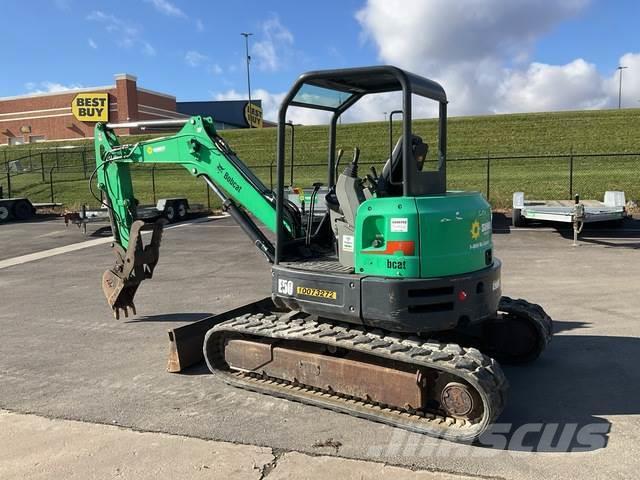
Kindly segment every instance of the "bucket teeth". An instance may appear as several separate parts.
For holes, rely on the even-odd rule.
[[[159,255],[159,248],[162,232],[166,220],[162,219],[152,223],[145,223],[140,220],[134,222],[131,227],[129,243],[126,253],[119,245],[114,252],[116,256],[116,263],[115,267],[104,272],[102,282],[102,288],[108,303],[111,307],[115,318],[120,320],[120,314],[124,312],[124,317],[128,318],[130,308],[133,315],[137,313],[133,300],[140,283],[147,278],[151,278]],[[152,230],[151,239],[147,245],[143,245],[141,232],[145,230]]]

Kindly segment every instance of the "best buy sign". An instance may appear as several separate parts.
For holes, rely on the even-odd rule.
[[[80,93],[72,100],[72,113],[77,120],[84,122],[104,122],[108,121],[109,109],[109,101],[107,93]]]

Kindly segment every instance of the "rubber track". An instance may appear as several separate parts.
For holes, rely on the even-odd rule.
[[[522,299],[514,299],[503,296],[500,301],[498,311],[510,315],[527,319],[535,328],[538,334],[538,342],[536,351],[531,355],[526,358],[517,359],[511,363],[522,363],[531,361],[538,357],[541,352],[546,348],[551,341],[553,333],[553,322],[551,318],[540,305],[531,303]]]
[[[508,383],[498,363],[475,348],[463,348],[456,344],[428,341],[418,338],[385,333],[379,330],[368,331],[354,325],[326,323],[307,318],[296,318],[286,314],[280,319],[278,315],[248,314],[217,325],[206,334],[204,345],[204,354],[208,367],[214,374],[221,375],[227,383],[242,388],[321,407],[420,433],[456,441],[472,441],[479,437],[496,419],[504,407]],[[239,335],[290,340],[299,340],[341,348],[450,373],[469,384],[478,391],[483,403],[483,415],[479,420],[471,422],[431,413],[409,411],[376,404],[359,399],[347,398],[336,393],[293,384],[282,380],[261,377],[253,373],[230,372],[223,358],[224,339]]]

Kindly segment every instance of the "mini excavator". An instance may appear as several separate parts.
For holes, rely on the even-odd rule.
[[[227,211],[272,266],[272,296],[217,316],[196,343],[211,371],[233,386],[313,405],[453,441],[474,441],[494,422],[504,407],[508,385],[499,363],[523,363],[535,360],[551,340],[552,320],[539,305],[501,295],[501,263],[493,252],[491,207],[480,193],[446,190],[447,96],[440,84],[390,65],[309,72],[299,76],[279,108],[277,135],[277,186],[272,191],[241,161],[207,117],[95,125],[96,170],[94,174],[109,212],[114,238],[115,265],[104,273],[101,285],[114,315],[136,313],[133,299],[141,282],[152,277],[158,260],[163,221],[147,222],[137,218],[130,166],[136,164],[178,164],[206,182]],[[313,194],[325,208],[305,212],[285,194],[285,123],[290,106],[330,111],[326,188],[318,198],[322,183],[313,183]],[[336,133],[339,117],[365,96],[397,91],[401,97],[402,128],[398,142],[392,143],[379,175],[375,169],[359,174],[359,148],[345,167],[339,167],[341,152],[336,152]],[[415,95],[438,104],[439,120],[434,160],[428,163],[429,145],[412,131],[412,100]],[[181,129],[176,134],[130,144],[121,144],[114,130],[121,127]],[[151,240],[145,245],[141,234],[151,229]]]

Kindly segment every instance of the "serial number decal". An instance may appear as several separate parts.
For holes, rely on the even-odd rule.
[[[336,300],[337,298],[337,292],[335,291],[314,288],[298,286],[296,288],[296,294],[321,298],[324,298]]]

